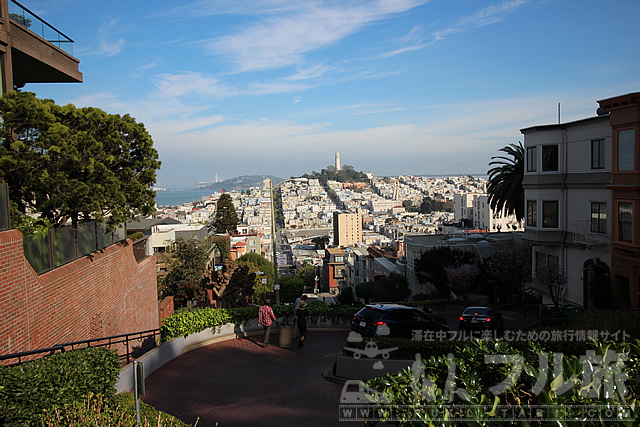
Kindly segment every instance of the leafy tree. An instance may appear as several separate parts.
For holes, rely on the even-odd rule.
[[[403,275],[396,273],[390,273],[389,276],[380,276],[376,277],[373,283],[373,289],[372,291],[374,300],[384,302],[402,301],[407,300],[411,293],[408,284],[407,280]]]
[[[256,276],[254,289],[256,293],[261,295],[265,293],[273,291],[273,286],[275,282],[274,277],[274,267],[273,263],[257,253],[247,253],[243,255],[236,261],[238,265],[248,267],[249,273],[255,273],[258,271],[262,271],[267,277],[267,284],[263,285],[260,277]]]
[[[477,278],[479,271],[478,266],[474,264],[464,264],[458,267],[449,267],[445,268],[446,273],[449,281],[449,286],[455,291],[461,293],[463,297]]]
[[[368,303],[372,301],[374,297],[373,289],[374,285],[374,282],[365,282],[356,285],[356,289],[355,289],[357,297],[365,300],[365,303]]]
[[[224,193],[217,199],[215,218],[212,225],[216,233],[230,234],[236,231],[237,226],[239,223],[239,219],[231,198],[228,193]]]
[[[162,280],[162,287],[160,290],[160,299],[169,296],[173,296],[175,306],[179,307],[186,306],[189,300],[203,301],[206,300],[205,282],[206,268],[208,260],[208,244],[202,240],[177,238],[170,250],[173,259],[169,263],[169,272]]]
[[[338,298],[339,303],[345,305],[349,305],[353,303],[354,299],[354,295],[352,287],[349,286],[342,289],[337,298]]]
[[[245,266],[241,266],[229,259],[225,259],[221,269],[216,271],[210,268],[205,277],[206,287],[212,289],[213,294],[217,301],[217,306],[223,308],[242,307],[245,298],[250,298],[253,294],[256,281],[256,274],[249,272],[249,267]]]
[[[449,279],[446,272],[447,267],[458,267],[465,264],[469,264],[473,262],[475,257],[473,253],[464,251],[446,246],[435,247],[422,253],[420,257],[415,262],[415,273],[420,283],[430,283],[434,286],[441,297],[448,297],[450,292],[449,283]]]
[[[441,212],[445,210],[445,204],[442,202],[434,200],[430,197],[423,197],[423,200],[420,206],[420,213],[428,214],[434,212]]]
[[[508,215],[515,215],[517,220],[521,221],[524,217],[525,208],[523,182],[525,162],[524,148],[521,141],[517,144],[511,144],[498,150],[505,153],[511,157],[501,156],[494,156],[489,164],[495,166],[488,171],[488,176],[487,191],[491,208],[497,212],[502,212],[505,208]]]
[[[230,238],[226,235],[222,236],[218,235],[213,235],[215,236],[210,236],[210,240],[217,248],[220,253],[222,260],[228,258],[230,251]]]
[[[55,226],[71,221],[76,222],[94,219],[107,222],[109,229],[134,217],[153,213],[155,208],[155,192],[150,189],[156,180],[156,170],[161,166],[151,137],[143,125],[128,115],[112,115],[94,107],[77,108],[72,105],[58,106],[51,100],[39,100],[33,93],[10,91],[0,97],[0,111],[3,121],[0,127],[0,179],[8,183],[11,203],[12,224],[17,227],[25,218],[25,214],[36,213]]]
[[[312,264],[305,263],[304,267],[298,271],[297,276],[303,279],[305,289],[313,290],[315,286],[315,282],[316,272],[315,266]]]
[[[519,301],[523,301],[524,295],[523,296],[524,283],[531,279],[531,257],[530,250],[524,246],[506,250],[502,250],[491,256],[486,263],[486,278],[488,283],[492,286],[494,293],[500,294],[507,297],[517,295]]]
[[[301,296],[304,291],[304,279],[300,277],[282,277],[279,279],[280,289],[280,298],[281,302],[286,303],[294,303],[297,298]]]

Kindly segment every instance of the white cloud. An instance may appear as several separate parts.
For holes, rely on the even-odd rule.
[[[121,37],[114,36],[113,32],[120,30],[119,20],[109,17],[103,17],[103,23],[97,31],[98,42],[98,46],[93,50],[85,52],[85,54],[89,54],[107,56],[112,56],[121,52],[124,48],[125,44],[125,40]]]
[[[375,2],[360,2],[353,4],[318,2],[305,3],[308,7],[291,13],[268,17],[236,33],[218,38],[207,43],[209,51],[227,58],[237,66],[239,72],[254,70],[261,70],[282,67],[302,62],[306,53],[333,45],[367,25],[385,18],[391,14],[403,12],[424,3],[424,1],[395,1],[382,0]]]

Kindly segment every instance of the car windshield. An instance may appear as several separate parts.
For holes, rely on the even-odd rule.
[[[489,308],[483,307],[471,307],[466,309],[465,310],[463,314],[464,315],[474,315],[485,316],[489,314]]]

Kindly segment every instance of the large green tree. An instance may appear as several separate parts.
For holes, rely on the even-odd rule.
[[[248,273],[254,273],[261,271],[267,278],[267,283],[262,285],[260,275],[256,275],[254,288],[256,294],[261,295],[273,291],[273,286],[275,282],[274,277],[275,272],[273,263],[268,260],[259,254],[255,253],[247,253],[239,257],[236,263],[239,265],[248,267]]]
[[[217,199],[215,217],[212,225],[216,233],[226,234],[230,234],[235,232],[239,223],[239,219],[233,203],[233,201],[228,193],[224,193]]]
[[[209,245],[206,241],[195,239],[189,239],[177,238],[170,250],[172,257],[170,261],[169,273],[162,279],[159,291],[160,297],[173,296],[176,307],[181,307],[186,305],[189,300],[203,301],[206,299],[205,282],[206,268],[208,260],[208,249]]]
[[[25,214],[39,214],[41,218],[54,225],[61,225],[68,221],[105,220],[110,227],[140,215],[150,215],[155,209],[155,192],[150,189],[156,180],[156,171],[160,166],[157,152],[153,147],[153,140],[143,125],[128,115],[113,115],[92,107],[77,108],[73,105],[59,106],[53,100],[36,98],[34,93],[11,91],[0,96],[0,113],[3,119],[0,125],[0,181],[8,182],[13,226],[18,227],[27,218]]]
[[[524,148],[521,141],[517,144],[512,144],[499,149],[508,156],[494,156],[489,164],[492,168],[488,172],[488,178],[487,191],[491,208],[495,211],[501,212],[506,208],[506,213],[510,215],[514,214],[517,220],[521,221],[524,217],[525,208],[523,182],[525,163],[525,159]]]

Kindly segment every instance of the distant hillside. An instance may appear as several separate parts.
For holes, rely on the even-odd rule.
[[[230,191],[235,190],[239,191],[248,190],[252,187],[262,187],[264,179],[269,178],[273,181],[273,186],[284,180],[278,177],[267,175],[253,175],[249,176],[242,176],[229,179],[216,183],[204,188],[216,192],[220,192],[223,190]]]

